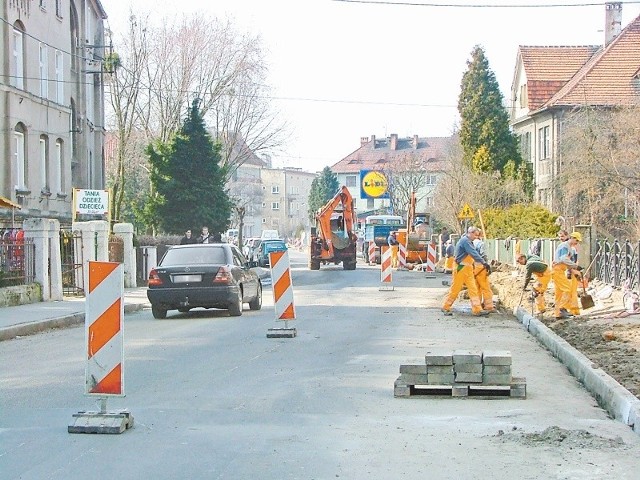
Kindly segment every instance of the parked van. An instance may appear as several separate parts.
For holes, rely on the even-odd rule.
[[[226,241],[229,243],[235,244],[237,245],[238,236],[239,234],[239,230],[237,229],[228,229],[226,232]]]

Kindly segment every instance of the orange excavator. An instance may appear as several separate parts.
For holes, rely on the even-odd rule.
[[[309,266],[310,270],[319,270],[321,264],[333,263],[337,264],[342,263],[344,270],[356,270],[356,250],[357,236],[355,232],[356,216],[353,199],[347,188],[343,185],[333,198],[324,205],[315,215],[316,227],[311,227],[310,251]]]

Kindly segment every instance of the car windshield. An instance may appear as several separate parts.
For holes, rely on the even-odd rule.
[[[265,242],[264,243],[264,249],[267,251],[279,250],[283,250],[287,248],[285,243],[281,241],[277,242],[271,241],[267,241]]]
[[[161,262],[161,266],[187,265],[210,264],[216,264],[220,265],[228,263],[226,257],[225,249],[221,246],[199,247],[189,248],[173,248],[168,250]]]

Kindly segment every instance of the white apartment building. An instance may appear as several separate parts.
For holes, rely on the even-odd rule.
[[[286,167],[282,169],[265,169],[261,171],[263,194],[261,222],[263,229],[277,229],[282,238],[293,237],[302,230],[309,232],[310,222],[308,215],[308,198],[313,180],[317,177],[316,173],[307,172],[297,168]]]
[[[13,213],[20,220],[30,217],[57,218],[64,224],[70,224],[72,217],[72,188],[103,189],[105,184],[103,154],[104,132],[104,104],[102,62],[105,54],[103,23],[107,16],[99,0],[2,0],[1,4],[0,33],[2,39],[0,53],[0,195],[21,206],[16,212],[0,208],[0,223],[6,226]]]

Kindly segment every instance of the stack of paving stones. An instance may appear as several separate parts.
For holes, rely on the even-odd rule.
[[[425,357],[425,365],[400,365],[400,375],[394,384],[394,397],[409,397],[417,394],[424,395],[443,395],[457,397],[475,396],[480,397],[497,397],[526,398],[526,379],[512,377],[512,357],[510,351],[479,351],[457,350],[453,351],[429,351]]]

